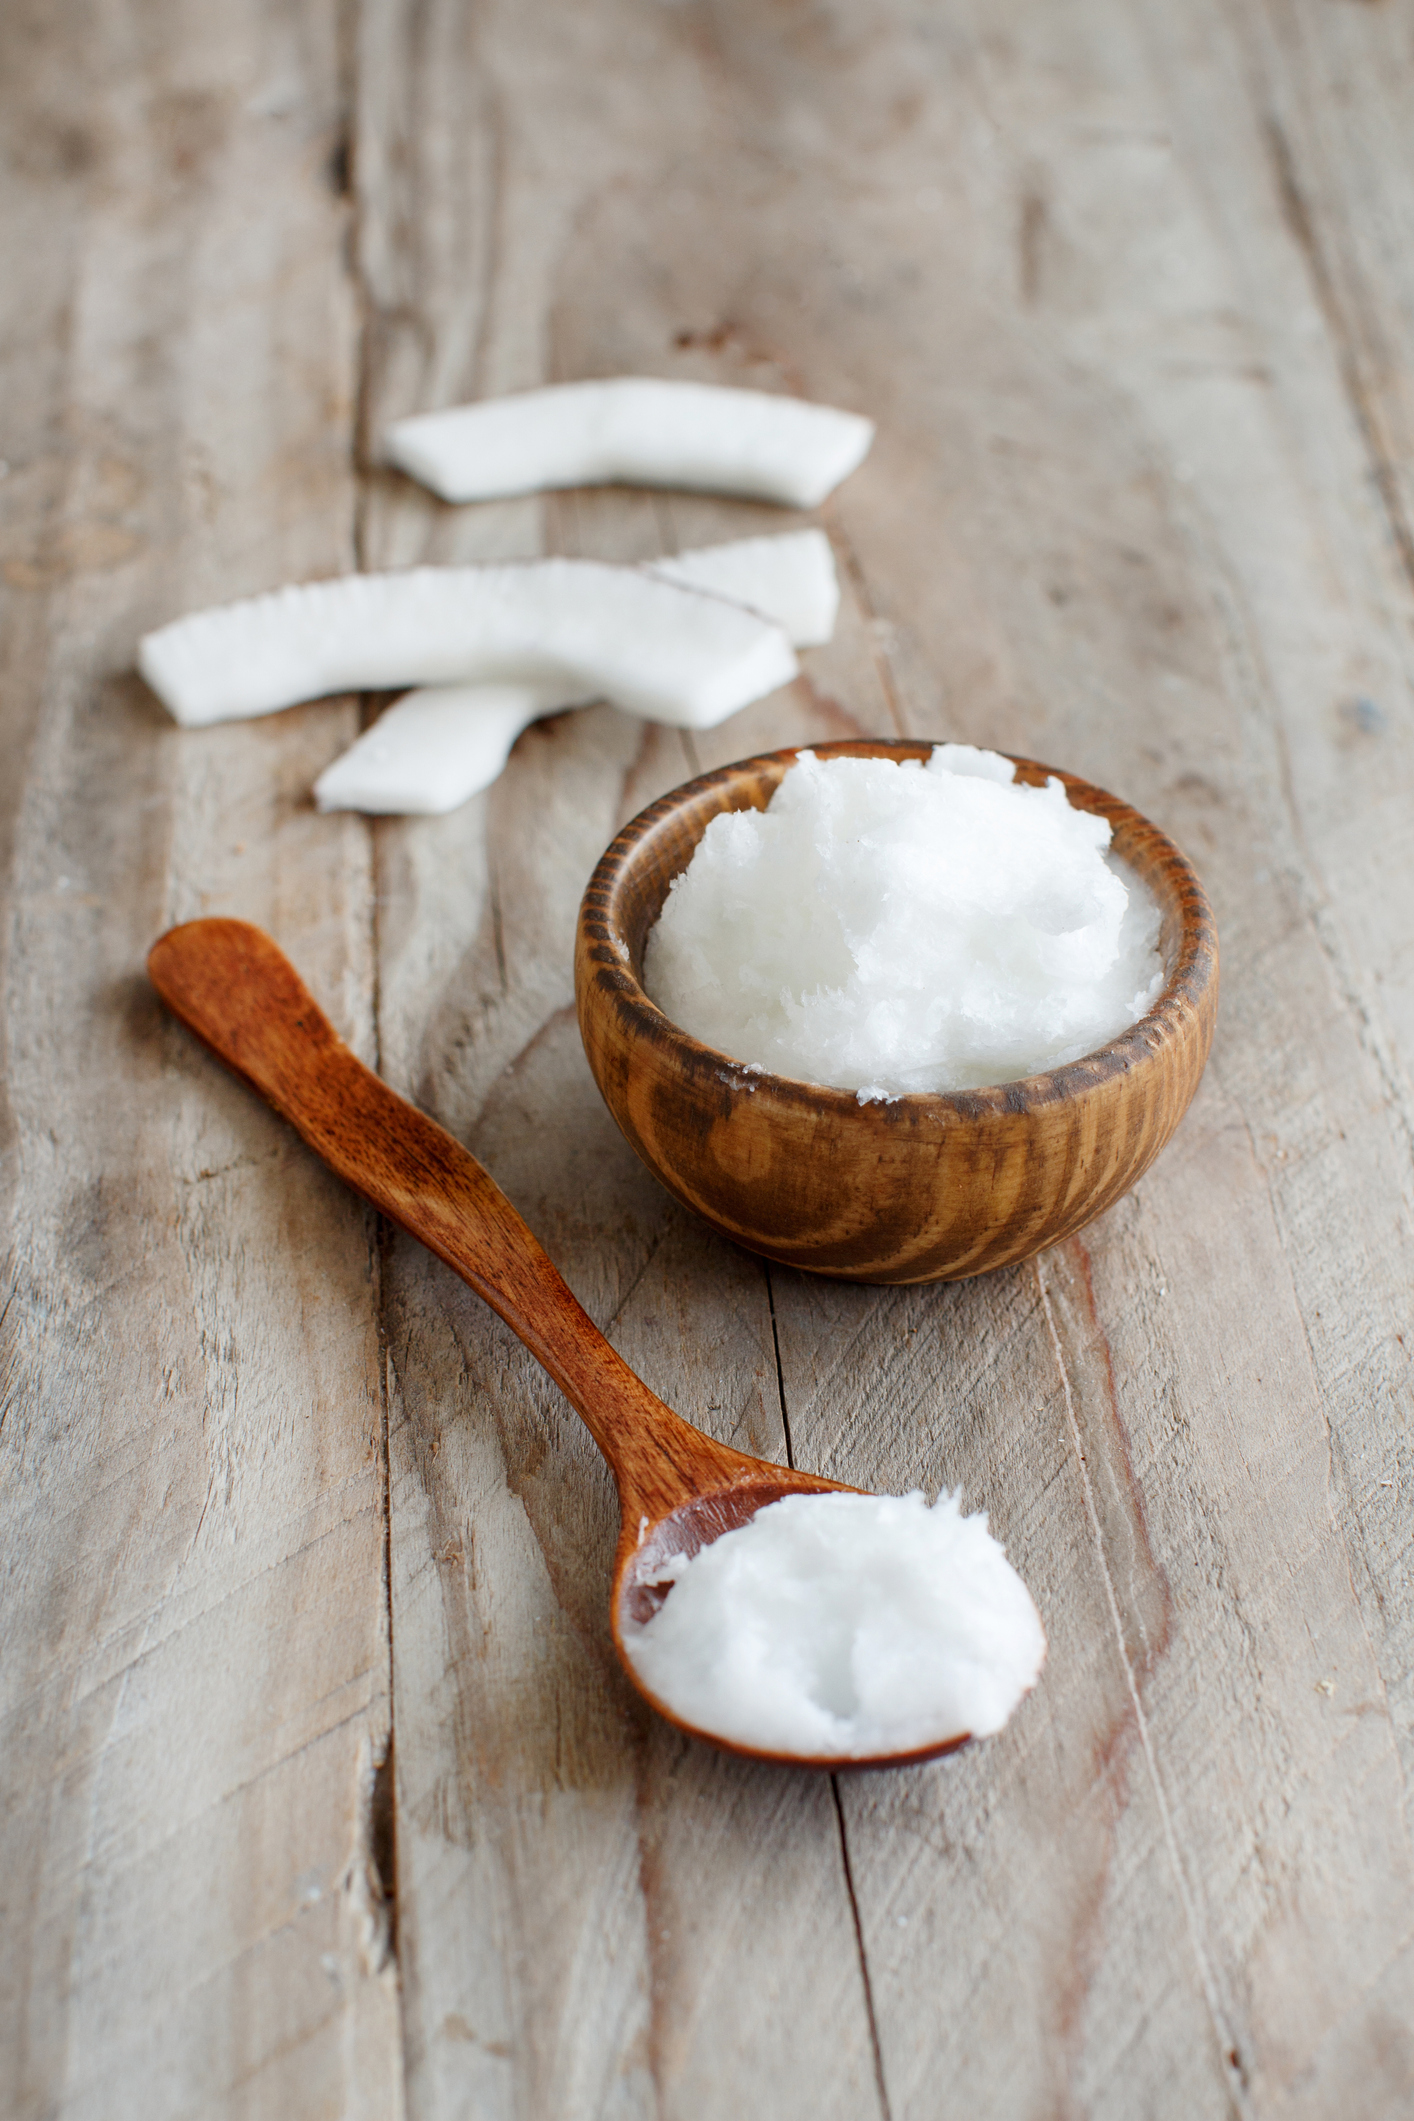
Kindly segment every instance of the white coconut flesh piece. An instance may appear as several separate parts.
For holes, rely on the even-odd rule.
[[[554,559],[502,566],[415,569],[397,573],[354,575],[279,591],[185,618],[146,636],[139,645],[138,669],[179,722],[191,726],[260,715],[324,694],[472,680],[563,686],[566,698],[604,697],[638,715],[683,727],[709,727],[793,677],[799,667],[783,629],[743,607],[663,579],[649,571],[582,560]]]
[[[755,537],[697,549],[649,563],[652,572],[664,578],[741,603],[781,625],[796,648],[824,644],[832,638],[839,602],[839,588],[829,539],[819,528]]]
[[[496,781],[519,734],[536,719],[586,702],[582,693],[571,697],[555,687],[468,684],[420,688],[391,706],[317,780],[313,794],[321,811],[352,810],[372,814],[429,815],[449,812]],[[691,587],[733,597],[780,624],[797,646],[829,640],[840,595],[829,541],[820,530],[807,531],[728,542],[651,563],[652,571]]]
[[[498,778],[520,733],[536,719],[586,701],[562,698],[563,688],[477,684],[420,688],[394,704],[317,779],[313,792],[320,811],[352,810],[370,814],[437,815],[453,810]]]
[[[804,508],[816,506],[861,462],[873,439],[874,423],[856,414],[790,397],[683,381],[625,378],[553,386],[395,422],[383,438],[389,459],[450,502],[467,502],[581,485],[624,483],[733,494]]]

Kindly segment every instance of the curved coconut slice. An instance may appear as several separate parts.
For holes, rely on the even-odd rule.
[[[517,737],[533,720],[587,702],[556,687],[467,684],[421,688],[390,707],[319,778],[313,791],[319,810],[411,815],[445,814],[493,783],[504,767]],[[810,530],[729,542],[653,562],[651,572],[748,604],[783,627],[796,646],[830,638],[839,595],[830,545],[822,531]]]
[[[797,532],[760,536],[689,551],[648,564],[655,575],[744,604],[781,626],[796,647],[825,644],[832,638],[839,601],[839,589],[830,541],[822,530],[808,529]]]
[[[291,588],[183,619],[146,636],[139,645],[138,668],[177,720],[190,726],[259,715],[323,694],[475,679],[563,684],[567,697],[605,696],[631,712],[678,726],[708,727],[794,676],[798,666],[784,632],[749,610],[640,570],[578,560],[558,559],[503,566],[413,569],[402,573],[357,575]]]
[[[385,450],[392,461],[451,502],[466,502],[565,487],[619,482],[736,494],[799,507],[815,507],[861,462],[874,436],[873,423],[859,415],[793,398],[690,382],[627,378],[553,386],[395,422],[385,433]]]
[[[434,815],[449,812],[492,783],[502,771],[517,737],[531,722],[563,708],[585,704],[583,697],[566,701],[561,688],[507,685],[452,685],[418,689],[391,706],[315,781],[314,796],[320,811],[352,810],[372,814]]]

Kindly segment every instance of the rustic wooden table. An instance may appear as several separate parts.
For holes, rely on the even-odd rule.
[[[917,2121],[976,2116],[1394,2116],[1414,2105],[1414,1869],[1403,1806],[1414,1741],[1409,1505],[1414,1191],[1414,21],[1405,0],[834,0],[290,0],[16,0],[5,10],[4,393],[0,395],[5,1043],[2,2103],[6,2115]],[[617,1137],[583,1065],[570,998],[570,928],[583,880],[620,821],[696,768],[796,739],[893,730],[1001,745],[1074,768],[1138,803],[1199,863],[1224,939],[1224,1011],[1204,1088],[1171,1149],[1117,1210],[1036,1264],[955,1286],[887,1292],[767,1270],[678,1211]],[[485,1159],[621,1350],[673,1405],[723,1437],[869,1487],[954,1484],[988,1510],[1048,1618],[1049,1669],[1002,1738],[931,1768],[835,1781],[746,1767],[656,1724],[614,1667],[604,1614],[614,1501],[592,1445],[518,1344],[443,1269],[377,1223],[155,1006],[142,959],[168,923],[220,910],[268,925],[361,1052]],[[450,510],[375,464],[388,417],[542,381],[620,371],[794,389],[877,417],[875,452],[823,512],[848,590],[839,638],[789,691],[695,739],[595,708],[530,731],[491,794],[440,822],[318,817],[307,790],[377,703],[325,702],[248,725],[179,733],[131,671],[139,633],[198,604],[363,566],[560,551],[626,559],[793,520],[768,510],[619,490]]]

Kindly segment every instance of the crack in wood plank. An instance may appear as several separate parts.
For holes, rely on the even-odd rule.
[[[871,2043],[875,2078],[882,2121],[892,2121],[884,2064],[862,1920],[854,1882],[847,1829],[841,1800],[838,1773],[832,1773],[829,1778],[832,1799],[838,1828],[840,1856],[857,1945],[859,1966]]]
[[[1091,1473],[1080,1432],[1069,1373],[1041,1260],[1032,1263],[1035,1281],[1060,1380],[1068,1428],[1084,1497],[1085,1506],[1147,1775],[1162,1824],[1169,1864],[1184,1912],[1191,1950],[1227,2081],[1232,2113],[1247,2121],[1255,2115],[1238,2043],[1218,1992],[1216,1978],[1202,1936],[1195,1905],[1183,1865],[1167,1797],[1161,1779],[1142,1698],[1140,1683],[1126,1640],[1126,1632],[1100,1522]]]
[[[1287,135],[1277,116],[1269,110],[1262,123],[1284,219],[1304,258],[1319,305],[1327,321],[1348,404],[1364,442],[1371,473],[1408,586],[1414,591],[1414,535],[1403,504],[1395,460],[1385,441],[1378,406],[1366,385],[1358,339],[1351,329],[1312,216]]]

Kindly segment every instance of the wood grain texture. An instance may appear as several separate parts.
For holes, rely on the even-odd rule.
[[[744,2082],[772,2112],[854,2116],[878,2111],[875,2056],[837,1811],[827,1786],[744,1764],[704,1759],[644,1714],[618,1674],[605,1619],[615,1516],[607,1481],[522,1354],[416,1258],[395,1255],[392,1271],[395,1699],[400,1785],[399,1897],[411,1941],[402,1961],[412,2104],[425,2112],[737,2115]],[[521,1207],[588,1310],[660,1396],[723,1440],[785,1460],[769,1308],[759,1268],[721,1255],[626,1157],[584,1065],[573,1017],[573,923],[583,883],[615,828],[697,765],[696,738],[639,728],[604,708],[529,732],[498,788],[429,844],[404,824],[377,829],[391,931],[383,959],[383,1054],[394,1081],[467,1141]],[[625,166],[649,173],[668,152],[677,119],[603,65],[606,35],[687,95],[697,67],[671,23],[630,10],[610,24],[567,15],[553,53],[533,16],[435,8],[413,27],[400,9],[369,11],[364,81],[373,168],[397,174],[365,197],[365,247],[377,350],[370,424],[466,391],[469,362],[485,390],[548,380],[554,256],[586,199]],[[621,560],[794,522],[780,511],[664,496],[570,495],[454,513],[400,481],[380,480],[369,494],[365,563],[558,549]],[[729,724],[741,750],[765,741],[848,734],[884,716],[864,619],[855,607],[812,675],[830,693],[834,666],[865,678],[852,715],[802,686]],[[563,88],[604,72],[612,109]],[[685,347],[680,371],[712,375],[713,356]],[[812,1951],[796,1949],[803,1913]]]
[[[958,0],[527,4],[362,0],[345,10],[66,5],[6,16],[7,258],[0,539],[6,998],[3,1997],[17,2114],[408,2111],[429,2117],[1029,2117],[1388,2117],[1414,2098],[1408,1778],[1414,1757],[1409,1288],[1414,1285],[1414,576],[1409,551],[1414,67],[1404,10],[1349,0]],[[946,736],[1049,759],[1125,795],[1193,857],[1224,937],[1224,1008],[1204,1085],[1165,1155],[1117,1208],[1032,1264],[941,1288],[863,1289],[764,1265],[720,1241],[653,1184],[616,1133],[580,1054],[569,980],[576,904],[619,826],[683,778],[777,746],[856,735]],[[445,1270],[361,1216],[254,1103],[143,1008],[133,978],[157,931],[208,910],[259,919],[293,953],[340,1032],[487,1164],[626,1361],[723,1442],[862,1486],[956,1485],[985,1506],[1044,1609],[1049,1671],[1002,1738],[951,1762],[838,1786],[712,1755],[648,1717],[618,1671],[605,1618],[616,1512],[608,1473],[520,1345]],[[839,636],[789,692],[690,739],[597,708],[527,731],[499,785],[451,819],[372,825],[313,817],[303,793],[356,724],[346,703],[227,731],[173,732],[126,673],[139,630],[192,604],[348,567],[564,551],[627,559],[797,519],[702,499],[592,492],[449,511],[376,465],[384,420],[474,394],[626,370],[798,389],[878,418],[875,453],[824,510],[847,588]]]
[[[5,1787],[0,1881],[1,2106],[14,2115],[388,2114],[400,2097],[398,2024],[373,1834],[389,1725],[378,1323],[364,1214],[155,1009],[141,971],[154,932],[185,912],[234,907],[270,921],[302,948],[342,1026],[365,1048],[372,1038],[368,850],[361,832],[317,826],[303,799],[310,775],[357,723],[348,704],[195,745],[172,727],[129,672],[137,633],[193,602],[348,565],[354,508],[346,430],[355,380],[355,315],[339,254],[347,214],[325,177],[337,127],[337,29],[330,9],[6,9],[0,76],[8,143],[0,586],[7,910],[3,933],[6,1094],[0,1542],[5,1576],[0,1741]]]

